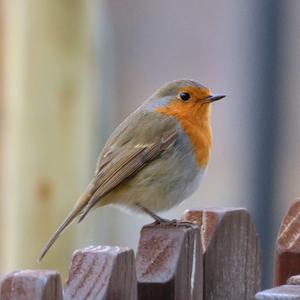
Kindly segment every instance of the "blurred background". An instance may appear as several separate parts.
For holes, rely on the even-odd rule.
[[[128,215],[113,208],[106,208],[93,212],[81,225],[70,228],[59,241],[39,266],[36,259],[45,242],[63,219],[93,175],[97,157],[107,138],[117,124],[163,83],[177,78],[194,78],[208,86],[216,93],[227,94],[225,101],[214,104],[212,117],[214,136],[214,146],[209,169],[200,189],[183,204],[162,216],[178,219],[186,208],[225,206],[245,207],[251,211],[262,241],[263,255],[263,285],[268,288],[272,283],[274,241],[283,215],[292,201],[299,195],[300,154],[300,84],[300,2],[296,0],[285,1],[273,0],[238,1],[192,0],[187,1],[93,0],[86,1],[74,0],[0,0],[0,109],[1,125],[0,274],[20,268],[55,268],[66,274],[71,254],[76,248],[98,243],[136,248],[141,227],[152,220],[147,217]]]

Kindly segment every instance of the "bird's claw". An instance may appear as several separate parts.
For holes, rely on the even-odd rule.
[[[156,219],[154,223],[155,225],[168,226],[175,226],[175,227],[184,225],[189,227],[194,225],[194,223],[186,221],[183,221],[175,219],[170,219],[172,220],[160,218],[158,219]]]

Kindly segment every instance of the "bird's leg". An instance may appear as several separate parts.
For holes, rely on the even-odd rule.
[[[174,220],[170,220],[162,218],[157,215],[147,208],[143,206],[139,203],[135,203],[135,205],[145,213],[155,220],[156,223],[159,224],[166,224],[173,223]]]
[[[191,222],[187,221],[182,221],[174,219],[171,220],[162,218],[157,215],[147,208],[143,206],[139,203],[135,203],[135,205],[145,213],[155,220],[156,225],[157,224],[164,225],[175,225],[173,226],[183,225],[190,226],[188,227],[195,225]]]

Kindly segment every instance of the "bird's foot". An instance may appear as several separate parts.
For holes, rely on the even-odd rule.
[[[195,224],[191,222],[183,221],[175,219],[170,219],[172,220],[166,219],[164,219],[159,217],[159,219],[155,219],[155,220],[154,224],[158,225],[167,226],[169,226],[168,225],[177,227],[178,226],[187,226],[189,227],[195,225]]]
[[[155,225],[168,226],[166,225],[177,226],[181,225],[190,226],[195,225],[191,222],[186,221],[182,221],[174,219],[171,220],[162,218],[147,208],[143,206],[139,203],[135,203],[135,205],[145,213],[149,215],[150,217],[154,219],[155,222],[154,223]]]
[[[174,219],[171,220],[162,218],[158,216],[157,217],[159,218],[155,218],[155,220],[154,224],[157,225],[167,226],[168,225],[172,225],[176,226],[178,222],[178,220]]]

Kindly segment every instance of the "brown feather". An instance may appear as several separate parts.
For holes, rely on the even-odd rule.
[[[102,174],[98,179],[98,181],[96,177],[96,185],[98,188],[91,198],[88,204],[85,208],[78,221],[78,223],[81,222],[93,206],[104,196],[108,193],[114,188],[122,182],[126,180],[133,175],[142,168],[146,166],[151,160],[158,156],[169,147],[174,143],[178,135],[177,131],[170,133],[161,139],[159,143],[155,143],[147,145],[139,145],[135,148],[125,157],[119,159],[114,166],[108,169],[106,174]]]

